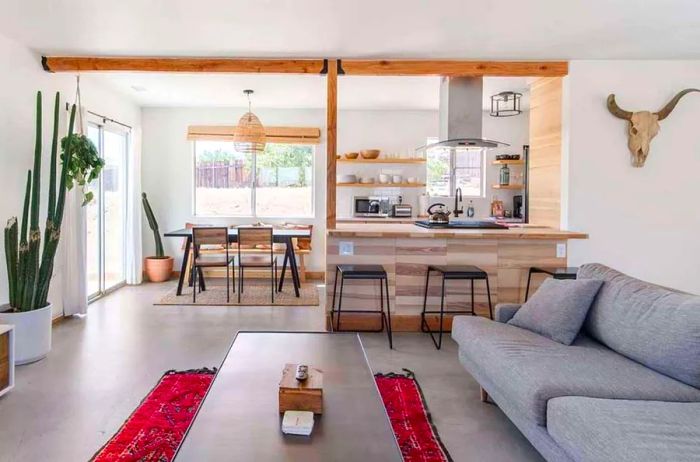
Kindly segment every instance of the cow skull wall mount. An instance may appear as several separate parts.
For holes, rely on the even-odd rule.
[[[643,167],[649,153],[650,143],[653,138],[657,135],[660,129],[659,122],[667,117],[673,110],[681,98],[688,93],[693,92],[700,92],[699,89],[690,88],[681,91],[658,112],[643,111],[633,112],[623,110],[617,105],[614,94],[610,94],[607,99],[607,106],[609,110],[614,116],[628,121],[629,125],[628,134],[629,134],[628,145],[632,158],[632,165],[635,167]]]

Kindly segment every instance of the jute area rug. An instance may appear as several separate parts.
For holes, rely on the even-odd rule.
[[[195,304],[192,300],[192,288],[185,285],[181,296],[176,295],[176,287],[174,287],[158,301],[154,305],[186,305],[219,306],[315,306],[319,305],[319,294],[316,284],[310,283],[302,283],[300,291],[300,298],[295,296],[291,280],[285,282],[283,292],[275,292],[274,303],[271,302],[270,280],[246,279],[244,283],[244,290],[241,297],[241,304],[238,303],[238,293],[230,292],[230,302],[226,302],[226,285],[224,280],[209,278],[206,282],[206,290],[197,293]]]

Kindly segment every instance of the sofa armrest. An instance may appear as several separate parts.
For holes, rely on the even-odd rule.
[[[496,305],[495,311],[495,320],[498,322],[505,323],[509,321],[513,317],[517,311],[522,305],[514,303],[504,303]]]

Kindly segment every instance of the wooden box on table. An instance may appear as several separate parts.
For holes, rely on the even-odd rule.
[[[298,381],[295,376],[297,367],[297,364],[286,364],[284,369],[282,378],[279,385],[279,412],[282,413],[289,410],[302,411],[309,411],[315,414],[322,414],[323,410],[323,376],[322,371],[309,366],[308,371],[308,378],[304,381]]]

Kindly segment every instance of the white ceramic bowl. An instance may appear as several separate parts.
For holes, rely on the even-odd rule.
[[[415,177],[408,177],[407,180],[408,183],[413,183],[411,184],[417,183],[417,178]]]
[[[398,184],[398,183],[402,183],[403,179],[404,178],[400,175],[393,175],[392,180],[392,182]]]
[[[357,176],[353,174],[346,174],[342,175],[337,176],[337,182],[340,183],[357,183]]]
[[[390,179],[390,176],[386,174],[379,174],[378,180],[379,178],[379,183],[384,184],[385,184],[389,183]]]

